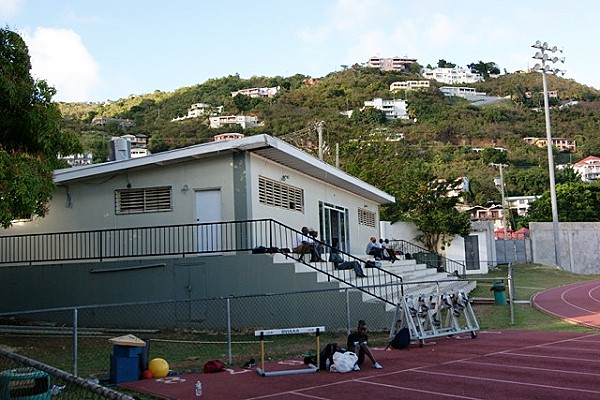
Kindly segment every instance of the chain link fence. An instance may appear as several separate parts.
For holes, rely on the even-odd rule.
[[[145,350],[147,358],[165,358],[174,373],[199,371],[207,360],[222,359],[229,365],[242,365],[246,360],[258,357],[259,341],[255,334],[255,330],[315,326],[326,326],[320,343],[335,341],[345,344],[345,337],[360,318],[366,320],[375,344],[385,345],[395,324],[395,307],[378,301],[369,301],[361,291],[351,288],[248,296],[179,301],[126,304],[96,305],[25,311],[0,314],[0,371],[32,367],[51,375],[50,391],[53,387],[64,398],[129,398],[114,391],[103,391],[111,382],[110,362],[113,346],[108,340],[129,333],[147,342]],[[514,319],[512,287],[512,272],[504,277],[455,280],[477,282],[477,288],[471,294],[473,308],[482,329],[488,329],[509,326]],[[313,341],[299,334],[273,338],[267,356],[273,359],[300,356],[313,348]],[[494,288],[499,282],[505,283],[505,302],[498,301]],[[168,324],[164,325],[165,315],[170,316]],[[276,319],[278,326],[271,324]]]

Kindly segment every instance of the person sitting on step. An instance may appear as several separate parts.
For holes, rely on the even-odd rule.
[[[366,248],[366,253],[367,255],[371,255],[375,257],[375,260],[380,260],[383,258],[382,249],[378,242],[377,241],[376,237],[372,236],[369,241]]]
[[[294,242],[293,252],[299,254],[298,260],[303,262],[303,256],[310,252],[311,256],[310,262],[325,262],[320,256],[315,247],[314,239],[310,237],[308,227],[302,227],[301,232],[296,235]]]

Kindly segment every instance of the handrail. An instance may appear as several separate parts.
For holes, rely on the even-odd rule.
[[[391,248],[396,251],[400,251],[404,254],[409,254],[419,262],[425,264],[431,268],[435,268],[440,272],[445,272],[464,278],[466,277],[466,266],[461,262],[449,259],[437,253],[433,253],[425,248],[403,240],[390,240]]]
[[[301,232],[272,219],[260,219],[256,220],[230,221],[221,222],[123,228],[0,236],[0,265],[33,265],[37,263],[91,261],[101,262],[109,260],[170,256],[184,257],[202,254],[217,254],[237,252],[249,252],[260,247],[283,254],[288,258],[293,258],[292,250],[295,246],[296,238]],[[403,293],[402,277],[384,269],[379,269],[378,274],[368,273],[366,278],[355,278],[353,270],[336,270],[332,262],[307,262],[303,260],[295,260],[316,271],[325,274],[329,280],[334,279],[369,294],[378,299],[394,305],[399,302]],[[357,261],[363,265],[363,260],[343,251],[335,249],[347,261]],[[326,255],[331,252],[330,244],[318,241]]]

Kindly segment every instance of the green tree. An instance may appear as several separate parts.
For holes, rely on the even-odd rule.
[[[456,67],[456,64],[449,62],[444,59],[440,59],[439,61],[438,59],[437,67],[442,68],[452,68]]]
[[[597,210],[600,208],[600,186],[581,182],[570,182],[563,184],[556,184],[556,191],[558,215],[559,221],[564,222],[600,222],[600,215]],[[545,192],[541,197],[532,203],[528,211],[527,220],[530,222],[548,222],[552,221],[552,212],[550,192]]]
[[[393,193],[396,198],[396,204],[386,207],[384,215],[394,221],[401,220],[414,222],[421,233],[416,239],[423,243],[429,251],[436,252],[441,244],[448,245],[455,235],[466,236],[471,230],[469,214],[458,211],[456,207],[461,198],[450,193],[458,189],[459,180],[451,179],[437,179],[430,165],[417,161],[405,164],[398,172],[398,182]]]
[[[13,220],[21,218],[29,218],[35,215],[44,216],[46,212],[46,204],[51,198],[54,188],[52,177],[52,170],[62,165],[58,158],[59,154],[72,154],[82,150],[77,138],[74,134],[61,132],[60,127],[61,114],[57,105],[50,100],[56,91],[43,80],[37,81],[30,76],[31,65],[28,49],[22,38],[16,33],[4,28],[0,32],[0,116],[0,212],[0,224],[5,228],[11,226]]]
[[[477,73],[481,74],[483,78],[487,80],[490,75],[496,75],[500,74],[500,70],[496,63],[490,62],[485,63],[481,60],[476,63],[472,63],[467,66],[471,71]]]
[[[480,152],[480,157],[482,161],[486,166],[492,163],[497,164],[508,164],[508,159],[507,152],[499,149],[491,148],[485,148]]]

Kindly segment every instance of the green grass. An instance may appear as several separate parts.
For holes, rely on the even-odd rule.
[[[520,302],[528,302],[534,294],[543,290],[568,284],[592,280],[600,279],[600,275],[578,275],[567,272],[559,268],[527,263],[513,264],[513,282],[515,291],[514,324],[511,323],[509,306],[490,304],[475,304],[474,309],[481,329],[525,329],[551,331],[589,331],[589,328],[567,322],[555,317],[542,313],[529,304]],[[492,282],[491,278],[502,278],[507,284],[508,266],[503,264],[488,274],[475,277],[478,281],[477,288],[469,295],[473,298],[493,298],[494,296],[490,289]]]

